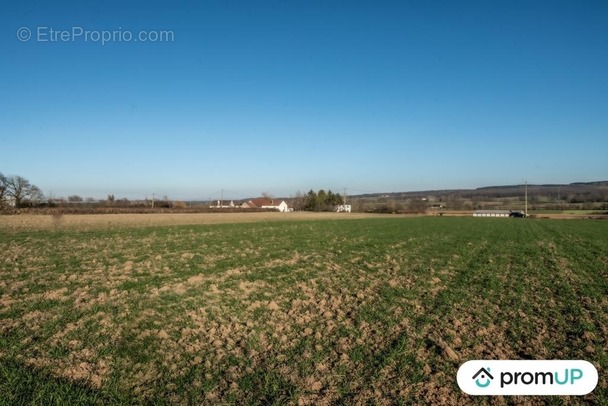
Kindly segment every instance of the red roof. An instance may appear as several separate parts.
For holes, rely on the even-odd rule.
[[[262,198],[256,198],[249,201],[249,204],[255,206],[253,207],[272,206],[280,204],[280,201],[276,202],[273,200],[274,199],[261,197]]]

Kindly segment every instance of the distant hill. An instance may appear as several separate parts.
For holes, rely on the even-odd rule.
[[[350,195],[349,198],[378,198],[382,197],[401,198],[425,198],[431,196],[438,198],[463,198],[467,199],[478,198],[506,198],[523,196],[525,184],[519,184],[517,185],[489,186],[472,189],[461,189],[431,190],[402,192]],[[593,182],[578,182],[567,184],[528,184],[528,197],[534,197],[547,196],[566,200],[597,201],[608,201],[608,181],[595,181]]]

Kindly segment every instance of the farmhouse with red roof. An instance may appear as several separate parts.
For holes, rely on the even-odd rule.
[[[282,212],[292,211],[293,209],[289,207],[285,201],[266,197],[261,197],[250,200],[240,206],[243,208],[252,208],[269,209],[273,209]]]

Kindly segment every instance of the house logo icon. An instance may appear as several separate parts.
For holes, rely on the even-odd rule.
[[[490,373],[490,368],[482,368],[471,378],[475,380],[475,383],[478,387],[483,388],[488,387],[493,379],[494,379],[492,375]],[[479,381],[482,380],[482,382]]]

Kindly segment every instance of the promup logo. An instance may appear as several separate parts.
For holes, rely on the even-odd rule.
[[[475,380],[476,385],[481,388],[485,388],[489,386],[491,382],[494,378],[490,373],[490,368],[480,368],[478,372],[471,378]],[[484,383],[480,383],[480,379],[485,380]]]
[[[457,379],[459,387],[466,393],[472,395],[584,395],[593,391],[598,382],[598,374],[596,369],[591,363],[581,360],[546,360],[534,361],[530,360],[512,361],[497,361],[467,361],[458,370]]]

